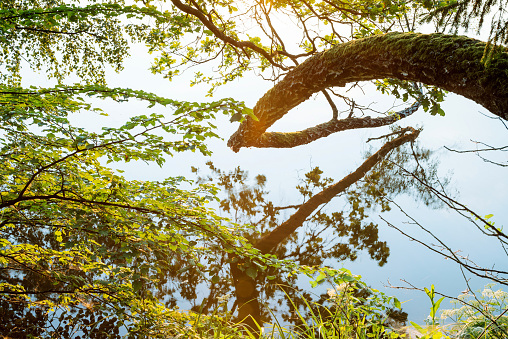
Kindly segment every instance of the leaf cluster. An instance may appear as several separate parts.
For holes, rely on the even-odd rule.
[[[159,11],[156,6],[145,5],[139,6],[135,4],[128,5],[122,0],[93,1],[86,5],[75,0],[66,1],[62,0],[27,1],[9,0],[0,4],[0,55],[6,62],[1,79],[15,85],[19,85],[21,78],[21,69],[27,64],[33,71],[45,71],[49,78],[54,78],[60,83],[70,75],[74,75],[90,84],[105,84],[105,67],[109,66],[115,71],[123,70],[123,61],[129,56],[130,43],[140,42],[152,47],[159,42],[155,38],[159,32],[166,31],[171,22],[176,26],[178,21],[167,11]]]
[[[497,53],[503,50],[502,44],[506,45],[508,42],[508,17],[507,19],[508,8],[506,2],[502,0],[451,0],[447,1],[428,1],[424,2],[425,7],[430,11],[421,19],[425,22],[436,21],[437,26],[443,29],[448,28],[456,34],[461,29],[465,30],[474,29],[478,35],[485,25],[490,21],[489,37],[487,46],[484,53],[483,60],[487,65]]]
[[[173,319],[179,315],[171,311],[175,304],[165,305],[164,298],[168,296],[168,279],[173,275],[192,270],[197,281],[208,281],[217,274],[201,263],[203,255],[217,261],[216,248],[263,262],[275,262],[245,245],[245,239],[232,231],[227,220],[218,216],[206,207],[217,193],[216,187],[208,184],[196,185],[182,177],[168,178],[160,181],[130,180],[107,164],[140,161],[162,165],[175,153],[189,151],[210,155],[206,141],[217,136],[213,122],[217,114],[250,113],[244,104],[231,99],[224,99],[211,102],[189,102],[173,100],[140,90],[107,87],[104,83],[104,68],[108,63],[119,69],[128,52],[128,38],[140,41],[155,27],[168,22],[168,16],[151,7],[126,6],[121,2],[102,2],[85,5],[66,2],[11,1],[2,3],[0,41],[7,64],[1,73],[0,102],[0,299],[3,319],[10,319],[3,325],[2,334],[14,336],[19,334],[43,337],[75,337],[79,334],[98,338],[106,332],[113,338],[126,330],[132,336],[166,337],[185,330],[185,323]],[[125,104],[139,99],[156,112],[132,117],[119,126],[102,126],[94,131],[72,124],[72,116],[78,114],[97,119],[108,113],[92,104],[97,98]],[[60,82],[54,87],[21,87],[21,61],[25,57],[33,70],[44,70]],[[63,80],[74,71],[84,82],[65,86]],[[153,19],[152,26],[138,21]],[[181,266],[179,271],[171,271],[177,262]],[[128,20],[138,20],[134,25]]]

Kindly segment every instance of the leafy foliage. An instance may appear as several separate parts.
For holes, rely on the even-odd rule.
[[[435,304],[433,300],[434,294],[434,285],[431,290],[425,289],[432,302],[431,312],[427,321],[427,326],[421,326],[415,323],[411,322],[414,327],[422,334],[421,338],[443,338],[478,339],[482,338],[493,339],[505,338],[508,328],[508,317],[505,315],[508,310],[508,294],[500,289],[494,291],[492,288],[495,284],[489,284],[482,290],[474,292],[469,290],[455,298],[451,298],[451,302],[455,307],[452,309],[446,309],[441,311],[441,321],[436,320],[436,315],[440,302],[444,297],[440,298]],[[446,320],[452,320],[451,324]]]
[[[147,37],[148,26],[140,21],[146,17],[154,17],[156,22],[163,18],[162,13],[134,6],[125,6],[122,1],[114,1],[82,5],[77,1],[28,1],[8,0],[0,4],[0,56],[6,61],[5,70],[2,75],[2,80],[15,84],[20,83],[22,63],[26,61],[33,70],[46,70],[49,77],[55,78],[60,82],[69,74],[74,73],[91,83],[104,83],[104,64],[110,65],[117,71],[121,70],[123,61],[129,55],[127,37],[135,41],[140,41]],[[122,17],[133,20],[126,25],[121,22]]]
[[[210,154],[202,140],[216,136],[209,121],[215,113],[235,107],[236,103],[230,99],[204,104],[171,101],[144,92],[93,86],[76,86],[72,88],[59,86],[51,89],[24,90],[19,88],[3,88],[1,156],[1,194],[0,199],[2,244],[1,255],[2,300],[12,305],[20,304],[47,312],[73,322],[71,328],[85,328],[92,323],[113,320],[115,326],[124,325],[134,333],[151,327],[163,310],[155,296],[158,282],[170,265],[175,251],[203,275],[207,270],[196,256],[205,253],[213,254],[212,248],[197,248],[195,239],[206,239],[220,247],[228,246],[232,252],[244,241],[233,235],[228,227],[222,226],[222,219],[208,211],[204,206],[217,192],[211,185],[202,185],[191,191],[178,188],[185,178],[169,178],[161,182],[127,180],[115,171],[104,166],[104,162],[127,162],[134,160],[163,164],[166,156],[177,152],[198,150],[205,154]],[[159,114],[134,117],[118,128],[105,127],[98,133],[73,126],[68,119],[69,114],[93,109],[78,94],[142,99],[174,107],[174,113],[167,118]],[[153,132],[160,129],[170,136],[165,137]],[[89,321],[98,314],[102,320]],[[74,315],[67,319],[67,308]]]
[[[316,302],[306,302],[307,310],[310,315],[310,322],[295,307],[297,315],[302,323],[295,329],[305,338],[312,338],[323,337],[327,338],[340,337],[373,338],[400,338],[399,333],[391,328],[393,321],[403,324],[406,320],[407,314],[401,311],[401,302],[396,298],[390,297],[381,292],[366,285],[359,275],[353,275],[348,269],[341,269],[334,271],[322,271],[310,282],[313,287],[326,283],[333,284],[334,288],[328,288],[326,293]]]
[[[184,330],[190,316],[184,321],[174,320],[182,315],[167,308],[158,298],[169,269],[177,257],[180,263],[197,271],[200,280],[210,279],[207,267],[201,264],[199,256],[214,256],[218,247],[241,256],[258,256],[255,251],[244,248],[245,240],[233,233],[223,220],[204,206],[215,197],[217,189],[209,184],[183,190],[180,185],[193,185],[183,177],[168,178],[160,182],[129,180],[105,164],[139,161],[161,165],[174,153],[188,151],[210,155],[205,140],[217,137],[212,121],[217,113],[231,115],[248,110],[243,103],[228,99],[205,103],[176,101],[139,90],[106,87],[103,76],[105,64],[113,65],[118,70],[129,49],[123,34],[138,39],[144,38],[148,25],[121,25],[119,17],[125,15],[133,19],[155,18],[157,25],[168,18],[154,10],[110,2],[84,6],[51,2],[30,2],[2,2],[2,40],[4,57],[10,61],[3,70],[0,88],[0,244],[0,300],[3,315],[2,334],[10,336],[29,335],[44,337],[103,337],[104,333],[116,338],[126,331],[132,336],[166,337]],[[107,114],[91,104],[91,97],[122,102],[138,99],[146,102],[148,106],[166,112],[132,117],[119,127],[103,127],[98,131],[90,131],[71,123],[72,114],[85,114],[95,117]],[[35,87],[21,88],[21,58],[24,54],[33,68],[46,70],[60,82],[73,71],[85,84],[63,85],[47,88]],[[209,247],[198,246],[199,241],[208,243]]]
[[[231,116],[231,121],[242,121],[246,115],[256,120],[252,110],[233,98],[209,102],[183,102],[128,88],[111,88],[106,85],[105,69],[121,70],[131,42],[144,44],[155,57],[151,70],[170,79],[188,67],[212,61],[216,67],[211,75],[196,72],[192,84],[209,83],[210,95],[217,86],[231,82],[252,69],[275,81],[304,59],[338,43],[387,32],[395,28],[413,31],[422,10],[436,9],[425,2],[396,0],[344,1],[192,1],[188,4],[173,0],[167,6],[145,1],[127,6],[122,0],[80,2],[71,0],[7,0],[0,5],[0,56],[5,63],[0,72],[0,310],[4,322],[0,327],[5,336],[72,337],[119,337],[123,330],[131,337],[170,337],[183,332],[196,337],[207,331],[200,322],[215,325],[222,320],[174,310],[174,280],[181,277],[179,292],[187,299],[195,298],[195,287],[205,281],[211,286],[211,296],[202,309],[211,309],[212,296],[225,295],[231,287],[223,265],[236,264],[249,278],[264,282],[289,282],[281,276],[298,265],[280,259],[296,259],[300,265],[322,265],[325,259],[354,258],[357,250],[364,249],[382,265],[388,255],[387,245],[378,241],[376,225],[364,223],[369,209],[382,202],[380,191],[375,188],[376,174],[346,195],[350,210],[328,214],[319,210],[308,222],[326,229],[332,227],[339,237],[349,238],[348,244],[324,244],[323,231],[309,230],[304,234],[311,239],[302,252],[295,233],[274,254],[261,256],[251,244],[276,224],[282,210],[265,199],[264,176],[257,176],[254,188],[245,187],[246,174],[239,169],[233,174],[225,174],[212,167],[229,197],[219,200],[216,186],[203,182],[196,185],[181,176],[160,181],[128,180],[107,164],[140,161],[162,165],[171,154],[187,151],[210,155],[205,140],[217,137],[213,120],[219,112]],[[95,132],[71,123],[73,114],[107,114],[91,104],[96,98],[127,103],[135,98],[162,112],[136,116],[117,127],[105,127]],[[290,52],[273,23],[278,16],[286,16],[295,21],[301,36],[297,52]],[[332,181],[317,168],[308,173],[298,188],[305,201]],[[26,65],[33,71],[43,71],[58,84],[51,87],[25,86],[23,77]],[[207,204],[217,199],[224,211],[242,211],[247,218],[235,218],[239,223],[249,221],[252,226],[241,226],[206,209]],[[408,83],[384,81],[379,87],[397,96],[398,87],[406,91],[400,97],[419,96]],[[437,114],[444,93],[430,88],[422,105]],[[265,284],[267,298],[275,295],[274,285]],[[253,26],[259,27],[252,35],[245,33]],[[75,76],[79,84],[64,84]],[[355,102],[345,99],[353,112]],[[362,189],[371,194],[361,198]],[[236,336],[236,328],[227,334]],[[445,1],[440,8],[451,5]],[[244,17],[250,16],[252,25]]]

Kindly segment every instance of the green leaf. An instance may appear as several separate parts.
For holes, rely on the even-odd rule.
[[[257,275],[257,270],[255,268],[251,267],[249,267],[245,272],[250,278],[255,279]]]
[[[252,109],[246,107],[242,110],[242,114],[245,115],[247,115],[251,117],[253,120],[258,121],[260,120],[254,115],[254,114]]]
[[[316,283],[319,284],[321,283],[326,279],[327,275],[325,273],[321,272],[320,273],[316,279],[315,280]]]
[[[59,230],[58,230],[54,232],[56,239],[60,244],[63,240],[62,236],[62,232]]]
[[[401,305],[400,301],[396,298],[394,298],[394,305],[397,309],[401,309]]]
[[[243,117],[244,116],[240,113],[236,113],[230,118],[230,122],[235,122],[240,121]]]
[[[424,290],[425,292],[432,301],[434,297],[434,285],[431,285],[431,290],[427,289],[429,288],[424,287]]]
[[[132,285],[134,292],[136,292],[143,286],[143,282],[139,279],[134,281],[133,280]]]
[[[344,275],[343,277],[342,275],[342,280],[346,282],[355,282],[356,280],[355,278],[349,275]]]
[[[411,325],[421,333],[424,334],[425,332],[425,331],[421,326],[416,323],[415,323],[412,321],[410,321]]]
[[[443,297],[441,298],[435,303],[431,309],[431,314],[430,314],[432,318],[434,318],[439,308],[440,304],[445,298],[446,297]]]

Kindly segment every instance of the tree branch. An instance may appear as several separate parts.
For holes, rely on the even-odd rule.
[[[258,101],[253,112],[259,121],[247,117],[230,139],[227,145],[236,152],[242,147],[293,147],[302,143],[292,143],[293,146],[281,146],[282,139],[266,133],[266,130],[290,110],[306,100],[313,94],[332,86],[342,86],[351,82],[388,78],[419,82],[459,94],[480,104],[499,117],[508,121],[508,75],[506,71],[508,63],[508,53],[506,49],[497,54],[488,66],[481,62],[486,43],[468,37],[440,34],[390,33],[383,35],[377,35],[341,44],[325,52],[317,54],[295,68]],[[307,138],[305,144],[323,136],[319,134]],[[346,128],[373,127],[360,124],[353,124]],[[337,128],[326,135],[343,129]]]
[[[384,126],[392,124],[416,112],[420,106],[420,102],[415,102],[413,105],[401,111],[389,116],[374,118],[369,117],[361,118],[351,117],[339,120],[333,119],[327,122],[306,129],[301,131],[293,132],[264,132],[255,143],[250,145],[254,147],[263,148],[275,147],[276,148],[290,148],[310,143],[316,140],[330,135],[336,132],[353,129],[370,128]]]
[[[274,66],[279,68],[283,70],[288,70],[288,68],[278,63],[273,60],[273,55],[269,53],[265,50],[250,41],[238,41],[225,34],[203,13],[199,10],[183,3],[178,0],[171,0],[174,6],[180,10],[195,17],[200,21],[213,33],[215,37],[225,42],[230,45],[241,49],[245,52],[246,48],[253,50],[255,52],[260,54],[270,62]]]

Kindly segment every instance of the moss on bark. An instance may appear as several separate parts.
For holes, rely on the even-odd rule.
[[[486,43],[467,37],[442,34],[389,33],[384,35],[378,35],[341,44],[329,50],[313,56],[287,74],[285,78],[268,91],[256,104],[253,110],[259,121],[247,118],[228,142],[228,146],[237,152],[241,147],[258,146],[262,136],[271,125],[292,109],[315,93],[329,87],[342,86],[350,82],[389,78],[413,81],[433,85],[468,98],[480,104],[493,113],[508,121],[508,49],[500,49],[487,66],[482,61]],[[280,147],[277,143],[277,138],[273,138],[269,147]],[[296,136],[296,135],[278,136],[279,141]]]

